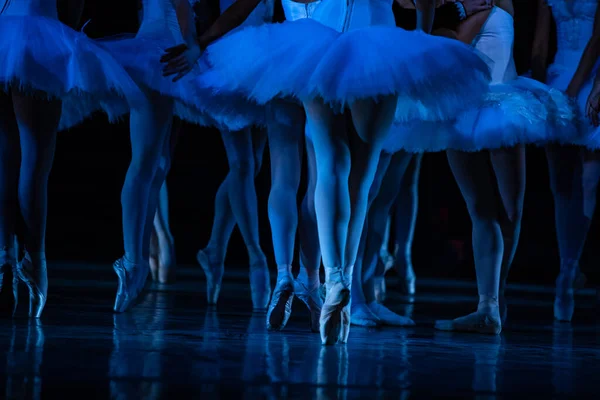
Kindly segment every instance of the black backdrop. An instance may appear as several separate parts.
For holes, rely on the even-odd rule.
[[[127,121],[111,126],[101,114],[76,128],[60,134],[55,164],[50,181],[50,207],[47,250],[50,259],[86,262],[110,262],[122,255],[120,192],[130,155]],[[217,188],[227,172],[227,164],[222,142],[217,131],[184,124],[169,179],[172,230],[176,239],[178,261],[182,264],[193,264],[196,251],[207,243],[211,230],[214,198]],[[417,274],[423,276],[469,278],[474,276],[470,246],[470,222],[462,199],[447,164],[444,154],[429,154],[424,157],[420,186],[420,205],[417,230],[413,253]],[[521,242],[511,277],[513,281],[551,283],[559,270],[553,219],[553,210],[545,157],[541,149],[531,148],[528,152],[527,190]],[[93,38],[125,32],[134,32],[137,24],[136,1],[97,0],[87,2],[83,18],[91,20],[84,31]],[[527,70],[535,19],[535,2],[528,0],[515,0],[516,24],[515,58],[521,72]],[[270,232],[266,211],[269,186],[268,151],[263,168],[256,181],[259,199],[261,243],[273,263]],[[246,265],[247,257],[240,235],[236,230],[231,241],[227,261],[233,267]],[[594,252],[598,238],[598,229],[594,225],[582,264],[588,273],[594,273],[596,256]]]

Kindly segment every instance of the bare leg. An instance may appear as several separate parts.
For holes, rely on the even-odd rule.
[[[505,298],[506,281],[517,249],[520,234],[526,183],[526,162],[525,145],[512,148],[495,150],[490,152],[492,165],[494,169],[504,210],[501,227],[504,244],[504,249],[500,281],[499,302],[502,324],[504,324],[507,316],[507,308]]]
[[[292,274],[292,264],[296,234],[298,225],[298,216],[297,195],[300,182],[304,143],[304,130],[305,122],[303,109],[299,109],[296,123],[291,127],[278,125],[275,121],[271,121],[268,127],[269,144],[271,164],[271,189],[269,199],[269,214],[275,257],[277,265],[277,279],[269,307],[267,322],[268,329],[279,330],[284,328],[291,314],[291,309],[294,296],[294,282]]]
[[[556,282],[556,297],[554,307],[555,318],[559,320],[570,321],[574,311],[574,288],[579,271],[579,262],[591,223],[591,218],[585,215],[584,208],[583,179],[583,165],[581,157],[581,147],[550,145],[545,148],[549,169],[550,183],[554,200],[556,227],[559,251],[561,259],[559,276]]]
[[[349,322],[349,315],[344,310],[350,301],[349,276],[345,275],[343,270],[347,236],[350,217],[350,201],[348,185],[348,179],[350,172],[350,150],[343,119],[333,114],[331,108],[317,100],[305,104],[308,126],[314,144],[317,178],[314,197],[320,245],[325,271],[327,294],[320,318],[320,331],[323,344],[332,344],[338,341],[345,341],[346,336],[341,327]]]
[[[473,225],[472,237],[479,298],[478,310],[474,313],[451,321],[437,321],[435,327],[442,330],[470,331],[480,333],[499,334],[501,330],[501,323],[498,302],[498,296],[500,276],[504,248],[499,218],[499,205],[496,198],[494,189],[495,179],[489,168],[489,153],[485,151],[476,153],[470,153],[454,151],[447,151],[449,163],[467,206]]]
[[[353,272],[352,287],[351,324],[359,326],[372,327],[380,325],[381,321],[369,308],[364,289],[365,275],[364,270],[364,257],[368,239],[368,229],[369,219],[367,218],[362,232],[356,261]],[[382,152],[378,164],[374,180],[369,193],[369,208],[378,195],[392,159],[392,155],[388,153]]]
[[[25,226],[25,236],[24,240],[26,252],[25,259],[18,265],[18,272],[20,277],[27,285],[30,295],[30,304],[29,313],[30,317],[39,318],[45,305],[48,287],[45,251],[45,245],[48,197],[48,179],[53,164],[56,145],[57,130],[61,113],[61,101],[42,101],[43,97],[33,97],[21,92],[13,91],[12,96],[14,110],[19,132],[21,149],[21,164],[19,174],[18,199]]]
[[[170,165],[170,154],[165,154],[164,148],[168,142],[173,118],[173,101],[154,92],[147,92],[148,102],[146,107],[132,110],[130,117],[130,134],[132,149],[132,159],[127,172],[122,193],[123,228],[125,255],[112,266],[120,279],[114,309],[118,312],[123,312],[130,308],[143,290],[149,270],[150,237],[160,189],[164,181],[164,177]]]
[[[314,332],[319,332],[319,319],[323,303],[319,272],[321,263],[321,255],[317,225],[315,205],[315,194],[317,177],[316,174],[316,161],[314,147],[311,139],[306,134],[305,138],[307,159],[307,170],[308,178],[307,189],[301,205],[301,214],[299,220],[299,247],[300,269],[295,282],[295,294],[306,304],[310,311],[311,315],[311,330]],[[315,293],[315,288],[319,292]]]
[[[217,191],[215,199],[215,210],[211,235],[208,245],[197,253],[197,260],[203,269],[207,280],[207,301],[209,305],[216,305],[222,281],[227,246],[236,223],[236,219],[230,202],[229,189],[230,185],[236,185],[229,183],[236,178],[231,169]],[[263,155],[266,137],[261,131],[252,134],[250,130],[239,132],[226,132],[222,134],[240,134],[246,138],[242,140],[248,140],[248,135],[251,135],[251,143],[252,147],[254,179],[262,167]],[[230,148],[226,147],[228,157],[236,158],[236,147]],[[243,142],[239,150],[244,154]],[[262,304],[262,299],[258,299],[258,303]]]
[[[418,191],[421,163],[423,155],[419,154],[414,156],[401,183],[401,187],[394,211],[394,222],[395,242],[394,251],[395,268],[398,274],[400,280],[399,287],[401,294],[414,297],[415,291],[416,278],[412,263],[412,248],[418,211]]]
[[[378,251],[381,247],[384,236],[383,230],[391,210],[402,187],[401,183],[413,155],[405,152],[397,152],[393,156],[384,178],[381,188],[370,209],[367,224],[364,229],[368,232],[363,262],[364,269],[363,276],[364,291],[369,308],[379,319],[385,325],[398,326],[415,325],[411,319],[398,315],[381,304],[377,301],[375,288],[377,276],[383,277],[385,270],[384,265],[379,262]]]
[[[154,225],[154,235],[156,235],[156,239],[158,250],[158,256],[156,260],[156,269],[153,278],[164,284],[171,283],[175,278],[175,269],[176,263],[174,242],[174,238],[170,228],[169,217],[169,199],[166,179],[160,190],[159,199],[157,210],[153,223]],[[181,121],[178,119],[174,119],[172,126],[169,143],[170,158],[173,158],[176,144],[181,128]],[[151,272],[152,270],[152,259],[151,257]]]

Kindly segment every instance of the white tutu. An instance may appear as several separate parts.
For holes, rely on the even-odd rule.
[[[479,100],[487,88],[489,77],[488,67],[473,51],[459,42],[387,26],[376,26],[341,33],[309,18],[295,21],[247,28],[228,35],[210,46],[205,54],[212,69],[201,76],[204,85],[220,92],[240,91],[263,105],[276,97],[293,97],[301,101],[321,98],[338,109],[357,99],[374,98],[384,95],[399,95],[402,107],[398,108],[397,118],[401,120],[421,119],[442,120],[454,116],[468,105]]]
[[[266,125],[266,108],[248,100],[243,95],[237,95],[233,92],[227,93],[216,93],[212,89],[199,86],[198,79],[203,67],[198,65],[178,82],[172,82],[173,77],[163,77],[163,68],[160,59],[166,49],[177,44],[168,38],[161,38],[159,34],[136,37],[126,37],[107,39],[99,41],[119,62],[127,71],[137,84],[172,98],[175,102],[174,109],[174,114],[183,120],[204,126],[212,126],[235,131],[254,125]]]
[[[62,100],[62,113],[59,125],[59,130],[67,129],[76,125],[96,111],[105,111],[110,121],[114,121],[145,100],[145,97],[129,76],[112,56],[83,34],[75,31],[53,18],[27,15],[0,15],[0,83],[5,91],[14,88],[38,94],[42,92],[49,97]]]

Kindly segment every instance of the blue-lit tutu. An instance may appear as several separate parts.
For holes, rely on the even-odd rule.
[[[600,66],[600,62],[595,65],[590,78],[586,81],[575,99],[573,99],[576,111],[578,134],[574,139],[569,134],[559,137],[561,143],[566,144],[576,144],[581,145],[593,150],[600,150],[600,128],[594,127],[585,114],[587,99],[593,87],[593,76],[595,76]],[[548,85],[559,90],[566,90],[577,68],[581,56],[574,51],[571,57],[561,57],[562,64],[555,64],[550,67],[548,71],[547,78]],[[567,58],[571,63],[566,62]]]
[[[295,21],[247,28],[231,34],[209,46],[205,54],[208,64],[213,67],[202,76],[203,84],[220,92],[240,91],[259,103],[264,104],[278,97],[293,97],[301,101],[320,98],[338,110],[357,99],[375,98],[386,95],[398,95],[400,99],[396,117],[400,120],[442,120],[455,116],[467,106],[480,100],[489,83],[489,69],[483,60],[472,50],[459,42],[387,26],[374,26],[341,33],[310,18]]]
[[[391,153],[401,150],[413,152],[435,152],[450,149],[465,151],[477,151],[512,147],[521,144],[545,144],[549,142],[568,142],[577,139],[576,113],[570,101],[562,92],[527,78],[518,78],[510,82],[490,85],[490,89],[481,104],[458,115],[455,120],[442,122],[418,121],[408,123],[396,122],[386,140],[384,150]]]
[[[3,15],[0,18],[0,84],[3,90],[14,88],[38,94],[42,92],[49,98],[62,99],[62,112],[58,130],[67,129],[76,125],[96,111],[104,111],[111,122],[116,120],[144,100],[144,96],[132,79],[111,55],[82,33],[76,31],[52,18],[37,16]]]
[[[138,37],[130,36],[105,39],[100,42],[121,64],[139,85],[174,99],[174,114],[183,120],[204,126],[212,126],[235,131],[254,125],[266,125],[266,112],[265,107],[250,101],[245,97],[234,92],[224,93],[216,93],[211,88],[203,87],[198,83],[198,78],[204,66],[200,63],[190,72],[177,82],[172,81],[173,77],[164,77],[162,72],[164,65],[159,61],[166,49],[177,45],[169,37],[168,32],[163,35],[157,34]]]

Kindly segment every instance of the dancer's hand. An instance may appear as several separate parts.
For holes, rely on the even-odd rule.
[[[590,120],[593,126],[598,127],[600,124],[599,114],[600,112],[600,84],[596,83],[593,88],[587,100],[586,105],[586,115]]]
[[[193,69],[195,64],[201,56],[202,52],[199,46],[188,47],[185,43],[177,46],[166,49],[160,61],[165,64],[166,64],[163,69],[163,77],[175,75],[172,82],[176,82],[182,78]]]

